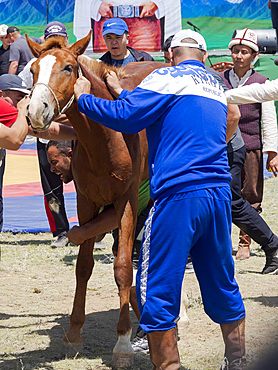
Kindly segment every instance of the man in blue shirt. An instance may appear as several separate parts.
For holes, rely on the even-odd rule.
[[[226,369],[243,369],[245,362],[245,310],[238,286],[234,277],[234,264],[232,256],[231,231],[231,206],[230,177],[226,148],[227,108],[226,99],[222,88],[211,74],[205,70],[204,63],[208,55],[205,41],[201,35],[191,30],[182,30],[175,35],[171,43],[170,54],[173,66],[162,68],[153,72],[137,87],[131,92],[123,89],[117,101],[107,101],[90,95],[90,84],[85,78],[80,78],[75,85],[75,94],[79,110],[93,120],[117,131],[133,133],[146,129],[149,148],[149,161],[150,193],[154,203],[146,222],[137,276],[136,292],[141,315],[140,326],[148,335],[151,361],[157,369],[180,369],[180,361],[177,347],[176,322],[179,312],[182,281],[189,251],[200,287],[205,311],[213,321],[220,324],[225,344]]]

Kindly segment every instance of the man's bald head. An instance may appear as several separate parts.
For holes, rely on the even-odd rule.
[[[203,58],[206,53],[205,51],[194,47],[182,46],[177,46],[179,47],[175,47],[171,50],[173,50],[174,56],[180,58],[180,57],[184,57],[187,59],[195,59],[201,61],[203,61]],[[182,39],[181,42],[187,44],[196,44],[198,43],[194,40],[190,38],[184,38],[186,39]]]

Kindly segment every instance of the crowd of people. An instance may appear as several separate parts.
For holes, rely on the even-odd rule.
[[[262,246],[266,259],[262,274],[278,274],[278,238],[260,215],[263,195],[263,153],[268,154],[267,167],[277,177],[278,169],[277,144],[277,118],[273,101],[278,94],[266,77],[256,72],[251,65],[259,50],[256,33],[248,29],[238,30],[228,45],[234,66],[220,73],[204,65],[208,56],[206,42],[198,32],[183,29],[165,40],[163,50],[166,64],[161,74],[155,71],[132,92],[122,89],[115,73],[111,72],[105,81],[117,100],[105,101],[90,94],[90,83],[84,76],[77,79],[74,91],[79,110],[92,119],[116,131],[134,134],[146,128],[149,148],[149,179],[140,184],[138,218],[132,256],[134,267],[138,269],[135,287],[131,291],[131,304],[139,320],[138,330],[132,344],[135,351],[149,350],[152,363],[159,369],[180,369],[176,329],[179,314],[182,280],[187,266],[193,265],[200,287],[205,311],[214,322],[220,324],[225,345],[225,363],[222,369],[244,369],[246,365],[245,350],[245,308],[234,274],[231,237],[231,221],[240,228],[240,239],[236,259],[250,258],[250,244],[252,239]],[[64,204],[63,184],[74,180],[71,170],[71,160],[76,138],[75,130],[64,121],[52,123],[47,134],[34,133],[26,121],[26,109],[30,100],[28,96],[33,83],[30,68],[34,60],[26,41],[17,27],[2,24],[0,28],[0,120],[1,124],[0,137],[1,154],[0,179],[0,195],[2,191],[5,162],[5,149],[17,150],[22,144],[27,134],[37,136],[37,151],[48,219],[54,237],[53,248],[66,246],[69,242],[78,245],[90,238],[98,238],[113,230],[114,243],[108,263],[117,256],[118,231],[114,206],[105,207],[95,219],[81,226],[74,226],[70,231]],[[102,35],[108,51],[100,58],[101,62],[121,68],[131,62],[153,61],[151,54],[128,47],[129,30],[125,21],[120,18],[111,18],[103,23]],[[39,44],[52,37],[61,36],[68,42],[67,29],[61,22],[53,21],[46,26],[43,37],[32,39]],[[0,229],[3,224],[3,200],[0,196]],[[271,0],[272,11],[277,3]]]

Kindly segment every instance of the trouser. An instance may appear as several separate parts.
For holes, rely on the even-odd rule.
[[[59,235],[64,234],[69,230],[69,225],[66,213],[65,208],[63,193],[63,183],[58,175],[50,171],[50,165],[47,159],[46,150],[45,151],[46,144],[41,142],[42,141],[37,140],[37,147],[41,181],[44,194],[44,200],[46,212],[48,219],[51,231],[54,237]]]
[[[263,219],[251,205],[248,201],[243,199],[241,192],[241,178],[242,168],[244,164],[246,153],[245,147],[243,147],[238,150],[227,154],[230,168],[230,172],[232,176],[231,188],[232,196],[232,222],[251,237],[252,239],[263,247],[271,248],[272,247],[277,247],[278,243],[278,239],[276,235],[274,235],[272,231]]]
[[[260,213],[262,209],[261,205],[263,197],[263,156],[261,150],[246,150],[246,155],[241,175],[242,187],[241,191],[243,199],[247,200],[256,211]]]
[[[231,197],[229,185],[217,188],[211,188],[174,194],[156,201],[150,211],[145,225],[136,283],[136,292],[139,309],[141,314],[140,325],[145,332],[162,331],[174,328],[180,311],[181,288],[188,255],[190,253],[193,265],[200,287],[205,311],[214,322],[221,324],[225,324],[242,319],[245,315],[244,306],[239,289],[234,277],[234,263],[232,255],[231,232]]]
[[[2,195],[3,185],[3,179],[5,167],[5,165],[6,153],[1,161],[0,168],[0,231],[2,230],[3,224],[3,199]]]

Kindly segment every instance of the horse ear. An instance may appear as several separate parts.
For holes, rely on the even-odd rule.
[[[38,58],[40,56],[41,52],[41,45],[36,42],[31,40],[25,32],[25,34],[26,40],[29,47],[31,51],[34,56],[34,57]]]
[[[90,30],[89,34],[85,37],[79,40],[71,46],[70,45],[69,49],[73,55],[77,56],[76,57],[84,53],[89,43],[91,38],[92,30]]]

